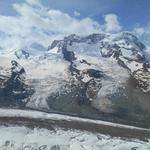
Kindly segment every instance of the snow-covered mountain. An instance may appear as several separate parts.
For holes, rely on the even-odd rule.
[[[2,100],[7,98],[9,104],[14,105],[10,99],[11,98],[16,99],[17,95],[17,101],[23,102],[24,107],[32,108],[47,111],[55,111],[80,115],[83,116],[95,118],[101,118],[106,119],[102,113],[110,114],[119,117],[124,120],[137,121],[143,120],[143,124],[147,124],[150,113],[150,103],[149,99],[150,93],[150,66],[144,52],[145,52],[146,48],[139,40],[139,39],[132,34],[127,32],[124,32],[116,34],[94,34],[82,37],[75,35],[71,35],[61,40],[56,40],[48,47],[48,51],[36,56],[30,55],[30,51],[22,50],[15,51],[10,54],[5,55],[1,55],[2,64],[0,64],[1,70],[0,74],[4,78],[0,80],[3,86],[0,91],[1,96],[4,93],[5,87],[9,88],[8,84],[4,85],[4,79],[8,78],[12,75],[9,69],[11,67],[10,63],[10,59],[16,59],[19,64],[26,70],[26,79],[21,85],[24,93],[26,93],[23,98],[16,94],[21,89],[15,89],[12,85],[8,93],[3,95],[1,103],[1,106],[4,102]]]

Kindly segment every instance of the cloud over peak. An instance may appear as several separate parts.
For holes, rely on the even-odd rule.
[[[116,32],[121,31],[122,27],[119,22],[118,20],[118,16],[115,14],[106,14],[108,15],[104,15],[105,25],[105,31],[108,32]]]
[[[105,20],[106,24],[105,25],[101,25],[96,21],[88,17],[80,19],[77,19],[76,15],[77,16],[82,15],[74,11],[74,18],[70,15],[59,10],[51,9],[49,9],[43,5],[42,4],[39,0],[26,0],[25,2],[21,3],[17,3],[13,4],[13,7],[17,14],[16,16],[6,16],[0,15],[0,37],[1,45],[2,49],[9,50],[17,49],[22,48],[29,48],[34,44],[39,44],[44,47],[45,47],[45,50],[49,44],[55,39],[60,39],[67,35],[71,34],[86,35],[94,33],[99,33],[104,31],[101,30],[105,29],[108,32],[113,32],[120,31],[122,27],[119,24],[117,16],[113,14],[107,15],[105,15]],[[104,28],[102,27],[105,26]]]

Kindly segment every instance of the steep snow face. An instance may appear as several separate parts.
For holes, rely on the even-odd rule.
[[[99,57],[100,55],[103,56],[108,57],[112,55],[116,51],[121,51],[120,55],[121,55],[124,57],[131,59],[138,60],[138,55],[142,57],[143,57],[143,51],[145,48],[145,47],[135,36],[130,33],[126,32],[122,32],[124,33],[115,34],[111,35],[107,34],[95,34],[85,37],[81,37],[74,35],[69,36],[60,41],[54,41],[50,47],[49,46],[49,50],[52,49],[57,46],[57,47],[61,48],[62,47],[64,42],[67,42],[67,48],[69,51],[73,51],[76,53],[84,54],[92,56],[92,55],[95,56]]]
[[[72,35],[64,38],[64,40],[56,41],[53,42],[51,46],[49,46],[49,54],[54,52],[60,54],[61,50],[63,54],[65,51],[64,49],[69,52],[73,52],[76,58],[82,59],[81,56],[86,57],[90,56],[95,58],[102,59],[102,57],[104,57],[108,58],[114,56],[118,61],[118,57],[124,63],[129,70],[134,71],[142,67],[139,63],[143,63],[147,61],[145,58],[144,53],[145,47],[135,36],[130,33],[126,32],[111,35],[107,34],[95,34],[85,37],[80,37],[76,35]],[[128,65],[131,63],[133,64],[134,61],[134,65]]]
[[[115,150],[138,149],[143,150],[148,150],[150,147],[150,142],[144,142],[137,140],[127,140],[118,138],[114,138],[96,133],[95,134],[93,133],[76,130],[69,130],[65,131],[61,129],[56,128],[55,130],[39,129],[35,128],[31,129],[25,127],[11,126],[8,127],[2,126],[0,128],[0,134],[4,136],[0,140],[0,149],[2,150],[6,150],[33,149],[38,149],[42,150],[46,149],[59,150],[99,150],[99,149],[106,150],[108,149]]]

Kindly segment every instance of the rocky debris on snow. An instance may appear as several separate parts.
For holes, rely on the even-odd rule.
[[[136,83],[138,89],[139,88],[141,89],[145,92],[149,92],[150,90],[150,73],[147,69],[146,72],[144,69],[140,69],[136,71],[133,73],[133,78]]]

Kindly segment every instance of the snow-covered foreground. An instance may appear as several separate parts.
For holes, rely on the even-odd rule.
[[[61,129],[55,128],[55,130],[40,129],[34,128],[35,129],[30,129],[25,127],[13,126],[6,127],[1,125],[0,130],[0,136],[1,134],[0,143],[0,150],[150,150],[150,142],[143,142],[136,140],[131,140],[129,141],[124,139],[114,138],[107,136],[106,136],[99,134],[94,134],[89,132],[85,132],[77,130],[69,130],[65,131]]]

